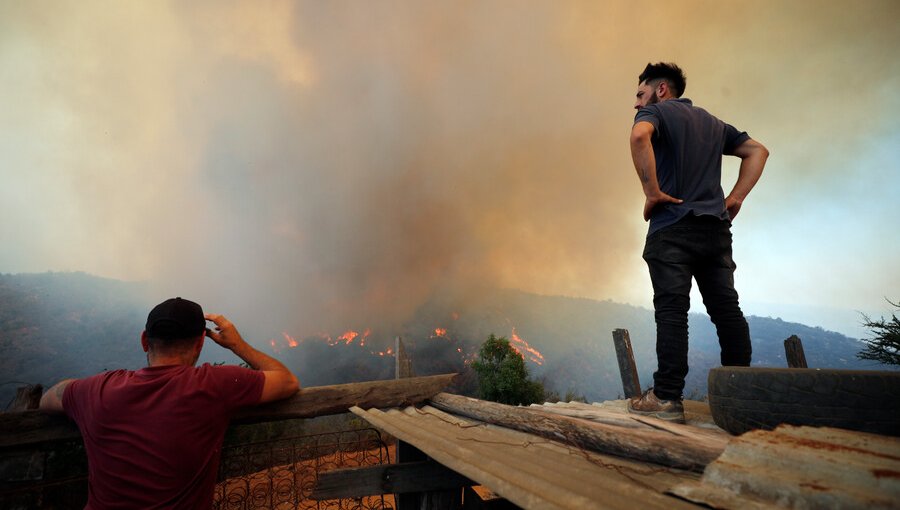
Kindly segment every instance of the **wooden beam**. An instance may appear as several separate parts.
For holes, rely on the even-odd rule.
[[[419,404],[445,389],[458,374],[444,374],[395,380],[387,380],[305,388],[289,399],[244,409],[236,415],[234,421],[242,423],[313,417],[347,412],[353,406],[382,408],[401,407]]]
[[[808,367],[801,339],[797,335],[793,335],[785,340],[784,345],[788,366],[790,368],[808,368]]]
[[[298,418],[306,418],[347,412],[353,406],[385,408],[419,404],[446,388],[457,374],[440,375],[396,380],[377,381],[305,388],[292,397],[281,401],[244,409],[236,415],[232,423],[251,423]],[[0,413],[0,449],[49,441],[81,438],[77,426],[63,414],[37,410],[17,413]]]
[[[321,473],[310,497],[315,500],[350,498],[387,494],[398,494],[438,490],[459,489],[476,483],[434,461],[422,461],[399,464],[393,464],[370,467],[340,469]]]
[[[440,393],[429,400],[433,406],[445,411],[493,424],[522,431],[590,450],[682,469],[700,472],[723,452],[728,439],[705,438],[701,441],[663,430],[628,429],[521,407],[512,406],[444,393]],[[683,425],[666,423],[667,428],[685,427],[686,432],[691,429]]]
[[[62,413],[54,413],[38,410],[31,410],[17,413],[0,413],[0,448],[5,448],[38,443],[49,441],[79,439],[81,438],[80,432],[75,423]]]
[[[629,333],[627,329],[617,329],[612,332],[623,388],[625,398],[629,398],[636,397],[641,395],[641,388],[631,345]]]
[[[39,407],[39,402],[43,392],[43,387],[40,383],[36,385],[29,385],[17,388],[17,394],[8,412],[17,412],[36,409]]]

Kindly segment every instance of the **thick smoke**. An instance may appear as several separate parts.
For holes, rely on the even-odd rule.
[[[791,173],[775,183],[818,177],[810,165],[784,166],[802,160],[836,131],[836,122],[867,118],[857,109],[877,97],[877,89],[858,90],[871,79],[899,80],[896,60],[881,46],[897,47],[890,23],[898,11],[891,1],[848,20],[838,7],[764,9],[696,2],[670,10],[641,8],[626,2],[450,2],[304,3],[298,2],[221,2],[31,4],[2,8],[0,26],[3,85],[15,98],[3,127],[13,159],[3,177],[4,218],[16,214],[23,222],[1,228],[39,268],[8,257],[7,264],[27,270],[76,269],[119,278],[150,280],[161,298],[176,294],[193,297],[264,337],[286,330],[293,334],[402,321],[437,289],[467,290],[481,286],[510,287],[543,293],[645,301],[649,292],[639,252],[645,228],[639,218],[642,199],[626,146],[636,77],[647,60],[676,60],[689,71],[688,95],[767,143],[776,155],[769,172]],[[761,191],[758,205],[787,216],[783,191]],[[828,102],[823,115],[815,88],[850,99],[845,107]],[[766,215],[746,212],[748,230],[763,230]],[[852,136],[839,142],[858,151],[860,141]],[[846,62],[830,60],[843,48]],[[796,139],[802,125],[812,132]]]

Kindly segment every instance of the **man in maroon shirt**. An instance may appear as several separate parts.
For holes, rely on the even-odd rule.
[[[204,315],[200,305],[178,297],[160,303],[150,313],[140,340],[148,360],[148,367],[136,371],[116,370],[81,379],[64,380],[49,389],[41,400],[41,409],[63,411],[77,423],[83,437],[89,463],[89,491],[87,509],[198,509],[211,507],[222,442],[232,414],[239,408],[289,397],[299,390],[298,380],[282,363],[248,345],[230,321],[220,315]],[[234,366],[195,366],[206,336],[244,360],[253,370]],[[215,323],[215,331],[206,328],[206,320]]]

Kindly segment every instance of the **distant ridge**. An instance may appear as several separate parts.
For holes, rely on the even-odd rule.
[[[266,339],[255,339],[256,347],[273,352],[296,372],[305,386],[393,378],[393,358],[387,351],[396,335],[402,336],[413,359],[413,370],[419,375],[457,371],[465,373],[479,346],[491,333],[509,338],[514,334],[542,357],[526,357],[531,374],[544,380],[547,387],[564,395],[569,390],[595,401],[619,397],[622,391],[610,331],[624,327],[630,332],[642,385],[649,386],[655,363],[653,312],[636,306],[581,298],[538,295],[515,290],[484,289],[465,293],[438,292],[419,307],[399,331],[381,331],[375,323],[370,336],[336,339],[344,332],[334,332],[330,342],[320,334],[296,339],[295,346]],[[11,401],[19,382],[50,384],[67,377],[81,377],[109,369],[142,367],[146,362],[137,340],[147,314],[146,288],[142,285],[95,277],[84,273],[44,273],[40,274],[0,274],[0,407]],[[754,366],[785,367],[783,340],[797,334],[803,341],[810,368],[892,369],[883,365],[855,358],[862,343],[838,333],[777,319],[750,316]],[[719,350],[713,325],[704,314],[690,314],[690,369],[685,394],[696,397],[706,395],[706,371],[719,364]],[[457,390],[464,393],[474,391],[470,373]]]

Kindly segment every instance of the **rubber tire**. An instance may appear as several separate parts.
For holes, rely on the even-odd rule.
[[[772,429],[781,424],[825,426],[896,436],[900,436],[900,372],[823,369],[721,367],[710,370],[708,381],[708,393],[710,410],[716,425],[733,434],[741,434],[753,429]]]

